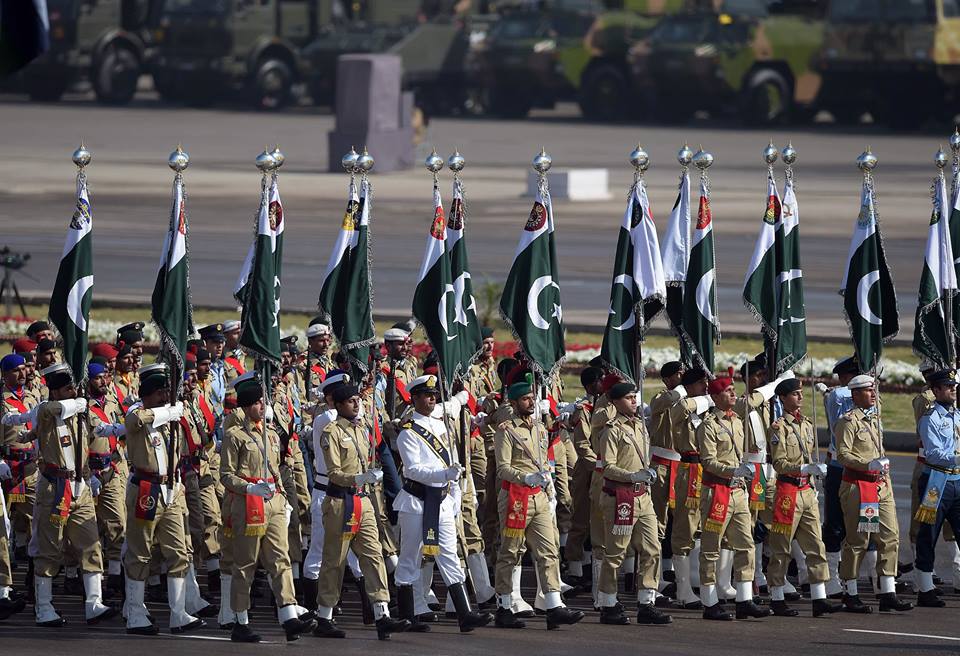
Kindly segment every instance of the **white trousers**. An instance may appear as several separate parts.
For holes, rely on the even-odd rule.
[[[420,580],[422,556],[421,551],[423,545],[422,534],[422,515],[413,513],[400,512],[398,523],[400,530],[400,546],[399,561],[394,576],[397,585],[412,585]],[[457,537],[454,517],[441,512],[439,524],[439,544],[440,552],[434,559],[444,581],[447,586],[465,582],[465,577],[457,553]]]
[[[311,514],[311,531],[309,548],[302,565],[302,576],[317,581],[322,561],[323,547],[325,534],[322,516],[322,504],[326,496],[326,491],[313,489],[310,508]],[[347,555],[347,564],[356,579],[362,576],[357,557],[351,549]]]

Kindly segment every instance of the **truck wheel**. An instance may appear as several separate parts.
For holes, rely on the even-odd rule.
[[[290,102],[293,79],[293,75],[288,65],[280,59],[267,59],[262,61],[258,67],[254,83],[254,100],[258,108],[269,110],[276,110],[282,108]]]
[[[135,95],[139,78],[141,73],[141,65],[138,56],[128,47],[121,44],[114,43],[108,45],[105,49],[95,60],[91,76],[94,90],[99,101],[104,104],[113,105],[123,105],[128,103]]]
[[[754,73],[750,78],[743,91],[741,115],[744,123],[748,125],[770,125],[785,120],[791,108],[792,98],[787,82],[779,72],[771,69],[764,69]]]
[[[65,76],[27,76],[25,82],[25,86],[30,99],[35,101],[52,102],[59,101],[69,85],[69,77]]]
[[[587,120],[608,122],[619,121],[626,118],[630,109],[628,83],[626,77],[615,65],[605,64],[596,67],[585,75],[582,81],[579,97],[579,105],[584,116]]]

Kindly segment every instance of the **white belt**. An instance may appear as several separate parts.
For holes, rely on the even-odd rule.
[[[749,463],[753,463],[766,464],[766,459],[765,454],[748,452],[749,453],[744,454],[744,461]]]
[[[651,455],[657,456],[669,460],[679,462],[681,459],[680,454],[674,450],[651,445]]]
[[[320,474],[315,474],[314,478],[314,482],[318,484],[325,485],[329,484],[329,480],[328,476]]]
[[[922,447],[921,446],[918,450],[918,457],[925,458],[925,449]]]

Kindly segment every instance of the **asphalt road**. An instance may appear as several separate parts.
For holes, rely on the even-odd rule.
[[[601,654],[605,656],[649,654],[741,654],[753,651],[808,655],[814,651],[827,654],[859,656],[870,652],[912,655],[957,653],[960,648],[960,632],[956,620],[960,596],[953,591],[946,547],[939,545],[937,570],[946,580],[946,609],[916,609],[904,614],[877,613],[867,616],[840,614],[813,620],[807,601],[792,604],[802,611],[798,618],[773,618],[728,623],[706,622],[694,611],[673,610],[674,624],[667,627],[601,626],[587,595],[570,600],[568,605],[587,611],[587,617],[578,625],[547,633],[542,617],[530,620],[525,631],[511,631],[486,628],[461,636],[453,620],[434,625],[431,634],[396,634],[390,643],[378,643],[374,630],[359,623],[359,601],[352,589],[345,599],[345,615],[337,622],[348,631],[348,640],[327,642],[307,636],[287,647],[303,653],[370,654],[488,656],[492,654]],[[287,644],[264,599],[251,614],[251,622],[267,642],[258,646],[234,646],[226,632],[208,627],[189,636],[172,636],[166,631],[167,613],[163,605],[151,605],[151,611],[164,631],[156,639],[127,636],[119,619],[89,629],[83,623],[81,599],[56,595],[55,606],[68,621],[68,626],[60,629],[34,628],[30,609],[0,624],[0,643],[22,656],[46,655],[51,652],[104,656],[125,656],[147,649],[156,656],[200,654],[207,656],[268,653]],[[909,510],[909,483],[913,460],[907,456],[894,456],[892,465],[901,531],[905,535]],[[524,572],[524,597],[532,601],[534,580],[529,567]],[[910,559],[908,545],[901,544],[901,561]],[[438,574],[434,589],[442,598],[443,588]],[[633,605],[624,593],[619,596],[629,610]],[[868,603],[875,602],[871,593],[861,593]],[[22,568],[14,573],[18,583],[23,575]]]
[[[790,139],[800,153],[796,168],[809,331],[815,335],[846,335],[837,293],[859,204],[860,174],[853,162],[868,143],[881,160],[877,175],[878,202],[887,251],[899,293],[903,336],[909,339],[929,217],[933,154],[947,134],[893,135],[867,125],[849,133],[827,124],[758,131],[700,121],[685,126],[591,125],[568,113],[557,112],[521,122],[447,118],[432,121],[419,160],[433,143],[444,156],[456,147],[465,155],[470,254],[475,280],[503,281],[531,202],[524,195],[530,160],[542,145],[553,157],[556,168],[609,168],[611,199],[603,202],[555,203],[565,319],[570,323],[602,324],[606,317],[612,255],[631,174],[626,155],[639,140],[653,158],[647,180],[654,214],[662,235],[675,197],[678,169],[674,154],[685,141],[712,150],[717,161],[710,171],[720,289],[720,318],[723,329],[754,331],[756,325],[741,306],[742,281],[766,202],[765,170],[759,154],[771,136],[781,148]],[[171,172],[165,166],[167,155],[181,140],[193,158],[186,177],[191,228],[192,295],[196,304],[229,306],[234,282],[250,240],[260,181],[252,161],[263,145],[279,142],[287,157],[280,183],[287,217],[283,303],[288,308],[312,308],[345,202],[346,175],[322,173],[327,157],[327,134],[335,118],[310,108],[276,115],[230,108],[203,110],[172,108],[145,99],[128,108],[106,108],[78,100],[44,106],[5,96],[0,102],[0,125],[4,125],[4,156],[0,161],[0,243],[33,254],[25,277],[17,276],[21,291],[49,294],[74,201],[72,151],[83,138],[95,155],[88,172],[95,227],[96,296],[146,301],[152,288],[169,209]],[[374,176],[374,281],[377,311],[401,314],[408,311],[432,213],[429,175],[420,167],[412,171]],[[449,202],[449,175],[444,171],[442,192]],[[375,157],[377,144],[367,144]]]

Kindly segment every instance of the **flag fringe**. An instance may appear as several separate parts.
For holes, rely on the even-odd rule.
[[[346,351],[351,361],[357,365],[360,371],[366,373],[368,369],[367,361],[355,357],[348,352],[352,351],[367,348],[377,341],[376,328],[374,323],[372,310],[375,298],[371,276],[372,268],[373,237],[371,228],[372,220],[373,197],[372,184],[367,176],[363,175],[361,179],[361,192],[364,192],[364,208],[368,215],[366,259],[366,271],[368,295],[368,304],[371,309],[369,327],[371,336],[367,338],[353,342],[341,343],[341,350]]]

